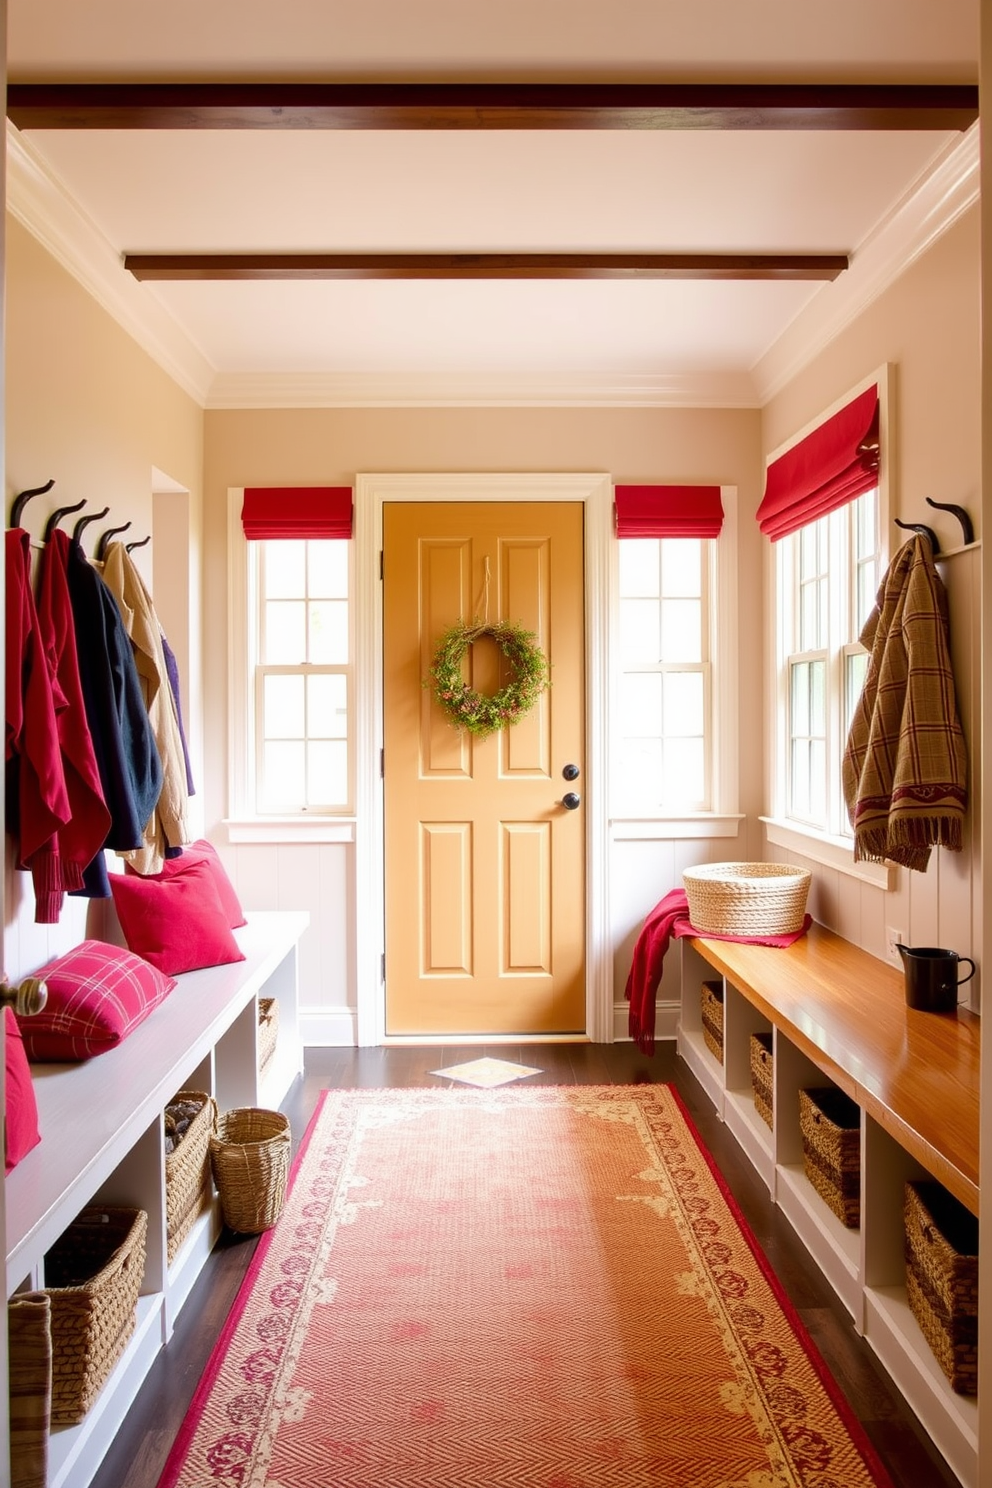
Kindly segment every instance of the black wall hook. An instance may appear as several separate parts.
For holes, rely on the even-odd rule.
[[[902,522],[899,518],[894,518],[895,525],[903,529],[915,532],[927,538],[930,543],[934,558],[940,554],[940,545],[935,533],[931,528],[923,524]]]
[[[132,524],[130,520],[119,526],[108,529],[100,536],[97,549],[97,558],[102,561],[105,555],[106,547],[109,540],[118,533],[128,530]]]
[[[27,489],[18,494],[12,505],[10,516],[10,528],[20,527],[23,508],[30,499],[38,495],[46,493],[52,489],[55,483],[55,478],[51,478],[47,483],[41,486]]]
[[[151,538],[151,533],[143,539],[135,541],[125,544],[126,551],[129,553],[134,549],[144,546],[150,542]]]
[[[943,503],[926,497],[927,504],[933,508],[950,512],[959,520],[962,530],[962,546],[968,546],[974,542],[974,529],[970,516],[966,510],[959,505],[951,503]]]
[[[44,531],[44,539],[46,543],[51,537],[63,516],[82,509],[86,504],[85,498],[76,503],[58,508],[53,511],[47,520]]]
[[[79,518],[74,525],[73,530],[73,538],[77,541],[81,541],[83,532],[88,525],[93,522],[102,519],[108,515],[110,510],[108,506],[101,511],[87,514]]]

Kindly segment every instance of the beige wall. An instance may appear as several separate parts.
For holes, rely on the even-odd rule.
[[[51,510],[86,498],[90,512],[109,506],[109,517],[86,528],[83,545],[92,554],[98,536],[107,526],[133,522],[124,540],[142,538],[153,530],[153,469],[157,468],[188,489],[189,518],[180,545],[189,555],[198,583],[203,451],[202,411],[16,221],[7,220],[6,422],[6,511],[17,492],[55,478],[55,488],[25,505],[21,523],[39,540]],[[70,900],[58,927],[35,927],[30,883],[25,875],[9,870],[6,876],[5,937],[6,968],[10,976],[37,965],[50,954],[79,939],[85,924],[85,901]],[[199,631],[184,638],[186,656],[176,652],[185,675],[201,646]],[[154,541],[133,555],[152,586]],[[200,737],[199,687],[193,687],[189,701],[191,735]],[[67,532],[83,512],[62,520]]]
[[[895,366],[895,396],[891,419],[891,516],[932,526],[946,551],[961,545],[961,528],[954,516],[928,508],[925,497],[961,505],[971,514],[977,537],[981,535],[980,254],[978,208],[967,213],[762,411],[762,443],[766,456],[885,361]],[[885,925],[900,927],[911,943],[949,945],[981,962],[982,944],[979,833],[981,654],[981,549],[975,549],[938,564],[950,601],[953,658],[959,709],[968,740],[971,801],[964,854],[935,851],[926,876],[897,869],[894,890],[888,894],[812,864],[815,881],[810,905],[815,916],[880,957],[885,955]],[[892,524],[887,535],[890,556],[907,536]]]

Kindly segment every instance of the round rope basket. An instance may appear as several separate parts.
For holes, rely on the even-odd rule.
[[[788,934],[802,929],[811,877],[810,871],[790,865],[755,862],[701,864],[684,872],[683,877],[691,924],[699,933],[746,937]]]
[[[236,1233],[257,1234],[275,1225],[284,1206],[290,1163],[291,1132],[288,1118],[281,1113],[257,1108],[235,1108],[219,1116],[210,1142],[211,1162],[225,1224]]]

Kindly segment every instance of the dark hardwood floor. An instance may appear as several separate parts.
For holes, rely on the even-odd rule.
[[[845,1313],[762,1184],[671,1045],[662,1045],[652,1059],[625,1043],[610,1046],[582,1044],[441,1048],[308,1049],[304,1077],[297,1081],[285,1105],[298,1144],[323,1088],[405,1087],[442,1084],[430,1071],[487,1054],[542,1068],[539,1082],[570,1085],[670,1082],[677,1087],[701,1135],[805,1325],[888,1470],[895,1488],[958,1488],[958,1483],[868,1348],[856,1335]],[[166,1457],[253,1252],[254,1240],[222,1241],[212,1255],[180,1317],[172,1340],[157,1360],[94,1481],[94,1488],[156,1488]]]

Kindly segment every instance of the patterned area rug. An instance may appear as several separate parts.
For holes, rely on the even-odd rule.
[[[264,1235],[159,1488],[565,1488],[891,1488],[889,1479],[817,1357],[671,1088],[636,1086],[325,1092],[298,1162],[287,1206],[276,1228]]]

